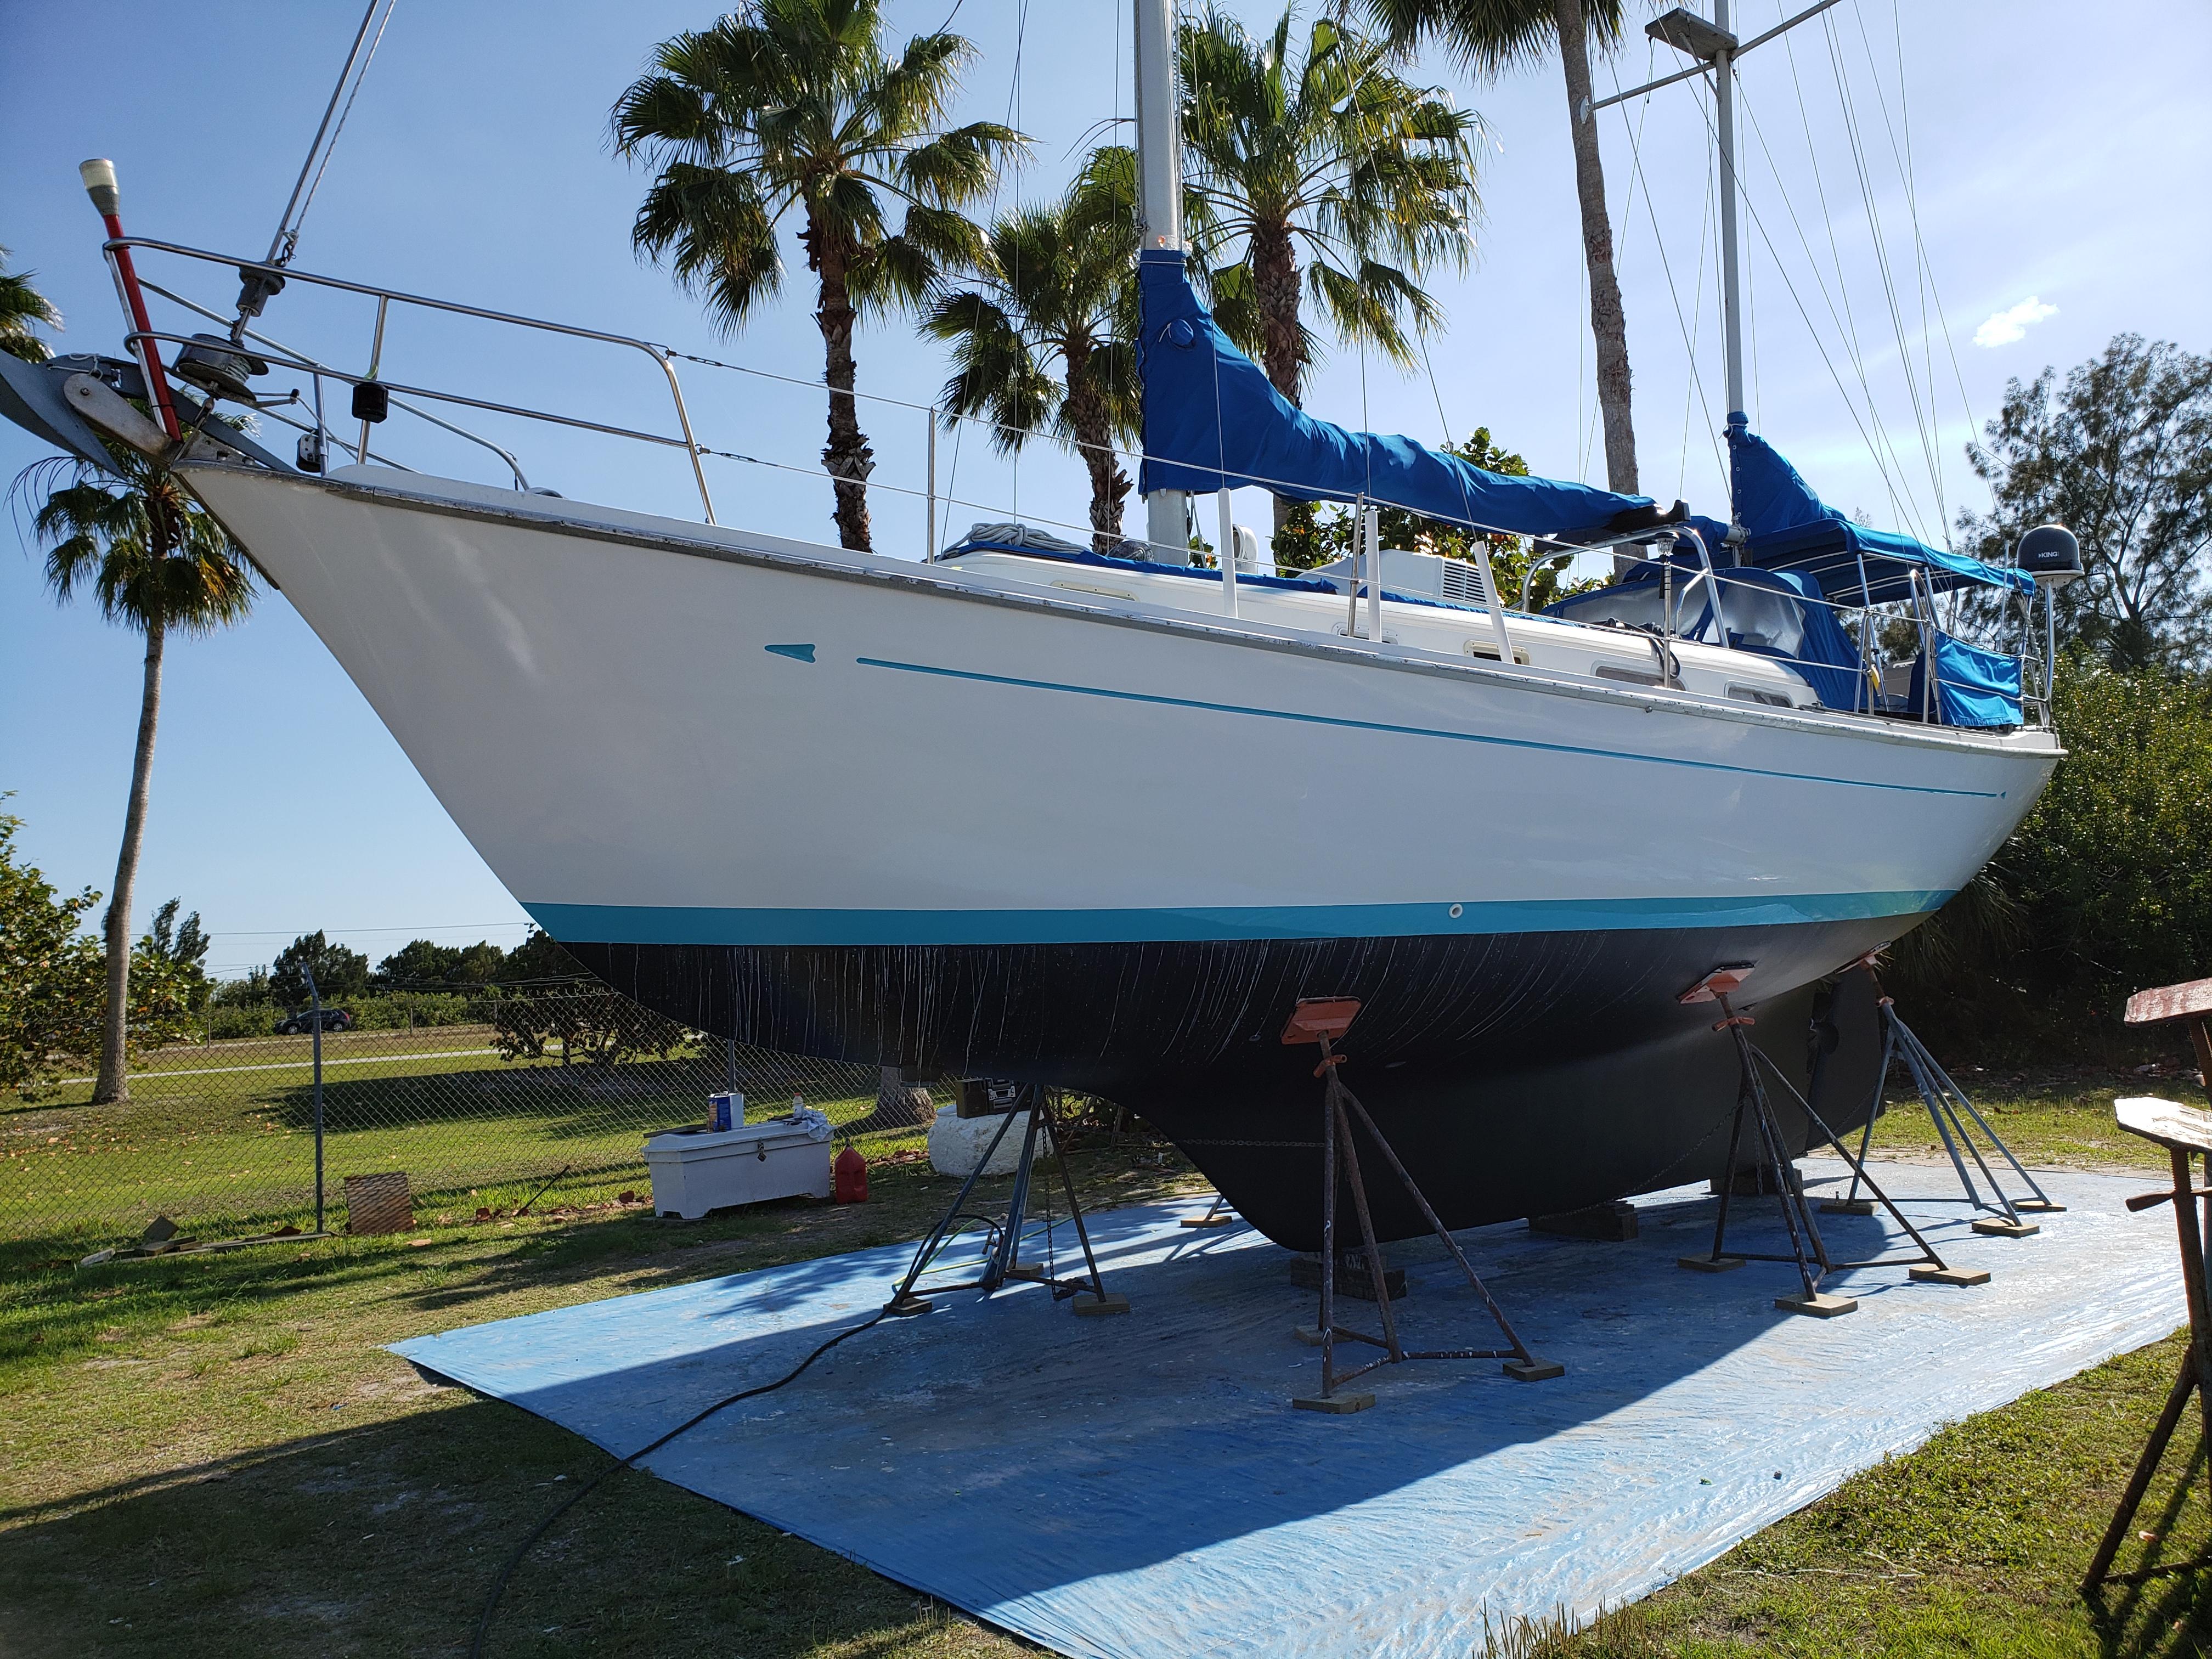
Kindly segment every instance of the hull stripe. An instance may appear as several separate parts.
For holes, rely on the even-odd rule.
[[[1350,729],[1421,736],[1481,744],[1561,753],[1851,787],[1982,799],[2003,799],[2009,792],[1964,789],[1790,772],[1718,763],[1275,709],[978,672],[862,656],[854,659],[863,666],[981,683]]]
[[[615,944],[747,946],[1054,945],[1560,933],[1762,927],[1916,916],[1938,908],[1951,895],[1944,890],[1824,895],[1543,900],[1369,905],[1035,910],[894,910],[603,905],[525,902],[538,925],[558,939]]]

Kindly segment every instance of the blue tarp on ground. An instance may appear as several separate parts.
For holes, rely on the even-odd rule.
[[[853,1339],[790,1388],[732,1407],[649,1459],[650,1470],[1072,1656],[1327,1659],[1480,1651],[1484,1619],[1593,1610],[1647,1593],[1935,1429],[2167,1334],[2185,1318],[2166,1212],[2124,1213],[2140,1176],[2043,1176],[2068,1209],[2025,1241],[1973,1237],[1962,1206],[1907,1206],[1954,1263],[1990,1267],[1995,1281],[1973,1291],[1908,1284],[1900,1267],[1850,1276],[1860,1312],[1826,1322],[1775,1312],[1791,1270],[1766,1263],[1712,1277],[1673,1265],[1710,1245],[1712,1202],[1686,1191],[1641,1200],[1642,1238],[1622,1245],[1539,1237],[1514,1224],[1462,1236],[1534,1350],[1569,1367],[1562,1380],[1517,1384],[1486,1362],[1420,1362],[1374,1377],[1376,1408],[1348,1419],[1293,1411],[1289,1398],[1314,1388],[1320,1358],[1291,1334],[1312,1303],[1286,1281],[1287,1254],[1244,1228],[1196,1233],[1174,1224],[1194,1206],[1124,1209],[1093,1224],[1129,1316],[1083,1320],[1032,1286],[981,1304],[967,1293]],[[908,1252],[894,1247],[677,1286],[403,1342],[398,1352],[626,1453],[749,1381],[770,1379],[882,1302]],[[1433,1248],[1402,1247],[1413,1290],[1400,1309],[1409,1344],[1440,1346],[1487,1341],[1479,1305]],[[1822,1223],[1838,1254],[1874,1254],[1881,1223],[1832,1216]],[[1886,1169],[1900,1191],[1942,1193],[1949,1170]],[[1764,1201],[1738,1243],[1778,1249],[1774,1205]]]

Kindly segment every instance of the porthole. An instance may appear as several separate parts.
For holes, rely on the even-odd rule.
[[[1463,913],[1463,908],[1462,904],[1455,902],[1449,907],[1448,914],[1450,919],[1456,920],[1461,918]]]

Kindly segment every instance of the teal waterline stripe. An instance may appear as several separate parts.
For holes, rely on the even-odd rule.
[[[887,910],[525,904],[532,917],[554,938],[580,942],[684,945],[897,945],[1140,943],[1473,935],[1767,927],[1909,916],[1935,910],[1952,895],[1946,890],[1830,895],[1605,899],[1337,906],[1006,910]]]
[[[1337,727],[1421,736],[1461,742],[1577,755],[1853,787],[1978,799],[2003,799],[2008,793],[1911,785],[1795,773],[1717,763],[1302,713],[964,671],[862,656],[855,659],[859,665],[981,683]]]

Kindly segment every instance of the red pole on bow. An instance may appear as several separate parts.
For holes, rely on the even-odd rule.
[[[149,395],[155,406],[164,429],[173,441],[180,441],[183,434],[172,400],[129,247],[123,246],[125,233],[119,221],[119,189],[112,161],[94,158],[81,164],[80,175],[95,210],[100,214],[109,239],[106,250],[119,295],[134,331],[130,341],[144,372]]]

